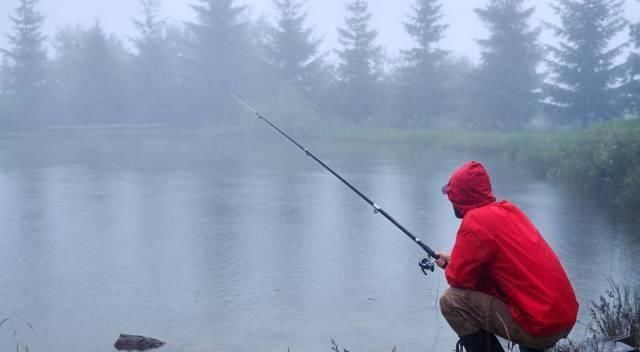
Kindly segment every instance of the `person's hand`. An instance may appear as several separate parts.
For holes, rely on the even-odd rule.
[[[451,255],[448,253],[435,253],[441,258],[437,260],[436,263],[441,269],[446,269],[447,266],[451,260]]]

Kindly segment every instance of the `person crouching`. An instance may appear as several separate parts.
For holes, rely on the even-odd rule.
[[[509,201],[497,201],[493,194],[490,178],[482,164],[474,161],[467,163],[455,171],[443,191],[453,205],[455,215],[462,220],[451,254],[441,252],[437,265],[445,270],[445,275],[450,287],[440,299],[440,307],[443,315],[460,339],[458,349],[462,347],[469,352],[504,351],[495,335],[519,345],[521,351],[537,351],[553,347],[558,341],[568,335],[575,324],[579,305],[571,284],[557,256],[525,214]]]

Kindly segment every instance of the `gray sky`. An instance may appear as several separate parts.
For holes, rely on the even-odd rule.
[[[98,16],[107,31],[115,33],[124,39],[132,30],[131,17],[138,15],[139,9],[137,0],[40,0],[42,12],[47,15],[46,29],[47,34],[53,34],[58,27],[70,24],[91,24]],[[451,0],[444,1],[445,21],[451,25],[442,46],[446,49],[452,50],[456,55],[463,55],[477,60],[480,52],[474,40],[486,36],[486,31],[473,12],[473,8],[484,6],[489,0]],[[369,0],[371,10],[374,16],[374,25],[379,31],[379,41],[387,50],[387,54],[394,56],[398,51],[411,45],[411,41],[404,30],[403,24],[414,0]],[[329,50],[337,45],[336,27],[342,26],[345,13],[344,6],[345,0],[308,0],[309,22],[315,29],[317,35],[325,38],[324,49]],[[162,0],[163,15],[175,21],[191,20],[194,14],[188,5],[196,0]],[[271,0],[238,0],[238,3],[249,5],[251,17],[270,16],[272,12]],[[18,0],[0,0],[0,33],[6,33],[10,28],[9,17]],[[553,21],[555,17],[546,2],[531,1],[530,4],[539,3],[535,21],[538,23],[542,19]],[[633,0],[627,0],[627,18],[640,20],[640,3]],[[548,32],[544,34],[543,41],[553,40]],[[6,37],[1,36],[0,46],[6,45]]]

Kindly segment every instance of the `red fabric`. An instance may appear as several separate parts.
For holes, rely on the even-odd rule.
[[[447,193],[454,206],[458,207],[464,217],[457,235],[450,262],[444,273],[451,287],[479,291],[495,296],[508,304],[513,318],[525,331],[534,336],[551,336],[571,328],[576,323],[578,304],[575,294],[567,276],[557,256],[525,214],[514,205],[506,201],[496,202],[491,190],[491,184],[488,174],[482,165],[476,162],[471,162],[463,166],[454,173],[447,187]]]
[[[455,171],[446,187],[447,195],[456,208],[460,210],[463,215],[468,211],[475,208],[495,202],[496,199],[492,192],[492,188],[489,176],[485,168],[479,162],[471,161]]]

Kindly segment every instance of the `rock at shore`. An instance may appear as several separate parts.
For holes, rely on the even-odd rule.
[[[165,343],[156,339],[141,336],[133,335],[121,334],[115,344],[115,348],[120,351],[145,351],[162,347]]]

